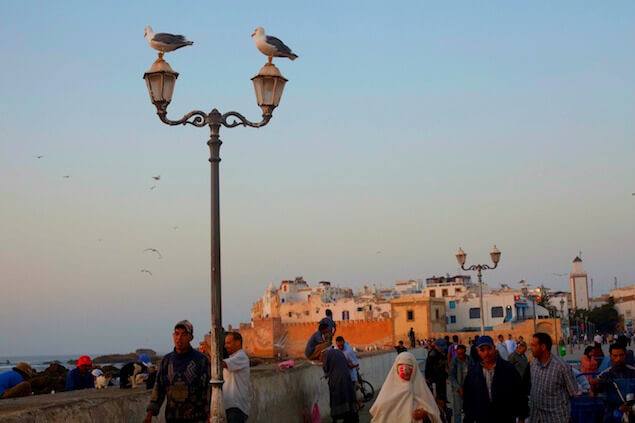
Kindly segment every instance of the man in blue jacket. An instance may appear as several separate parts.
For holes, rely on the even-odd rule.
[[[485,335],[478,338],[476,346],[481,361],[469,369],[463,387],[464,413],[465,411],[464,423],[486,423],[490,422],[503,423],[515,423],[518,417],[518,423],[524,423],[524,419],[528,416],[528,401],[520,376],[512,364],[496,356],[496,351],[492,337]]]
[[[11,370],[0,374],[0,399],[7,398],[13,398],[31,395],[31,385],[29,380],[35,373],[33,369],[25,362],[21,362]]]
[[[92,362],[89,356],[84,356],[79,357],[76,368],[67,373],[65,390],[69,391],[87,389],[92,389],[95,387],[94,382],[94,378],[90,371],[92,367]]]

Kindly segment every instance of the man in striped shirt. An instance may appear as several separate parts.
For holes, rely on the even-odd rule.
[[[552,340],[549,334],[543,333],[535,333],[531,341],[531,349],[533,357],[530,363],[530,371],[525,374],[530,376],[530,422],[535,423],[559,423],[568,422],[570,418],[570,398],[577,394],[577,385],[571,367],[556,355],[551,354]]]

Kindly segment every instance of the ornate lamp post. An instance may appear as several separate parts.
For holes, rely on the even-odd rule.
[[[476,270],[477,272],[479,287],[480,311],[480,317],[481,335],[483,335],[485,327],[484,322],[483,296],[482,287],[482,270],[495,269],[500,261],[501,252],[494,246],[490,252],[490,256],[494,266],[492,267],[485,264],[473,265],[466,268],[465,265],[467,254],[459,247],[458,251],[456,254],[457,261],[461,268],[466,271],[472,271]]]
[[[562,328],[562,319],[564,318],[564,314],[563,310],[565,301],[564,300],[562,297],[559,302],[560,304],[560,317],[561,321],[560,322]],[[562,337],[564,341],[564,329],[562,329]]]
[[[210,130],[210,137],[207,143],[210,150],[211,180],[211,356],[212,394],[210,412],[210,421],[216,423],[226,422],[222,396],[223,372],[222,359],[222,350],[224,343],[222,337],[221,289],[220,228],[219,192],[219,153],[222,143],[219,136],[221,125],[230,128],[240,126],[263,127],[271,120],[273,111],[278,105],[287,81],[273,64],[267,64],[252,78],[258,105],[262,110],[262,120],[257,123],[251,122],[238,112],[230,111],[222,114],[215,108],[209,113],[197,110],[188,113],[178,120],[174,121],[167,118],[167,108],[171,100],[178,74],[160,56],[144,75],[151,101],[155,105],[160,121],[172,126],[189,124],[198,127],[208,126]]]

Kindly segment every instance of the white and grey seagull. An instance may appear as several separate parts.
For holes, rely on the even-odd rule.
[[[263,27],[259,27],[254,30],[251,36],[254,37],[255,44],[259,51],[268,57],[268,64],[272,64],[273,57],[285,57],[294,60],[299,57],[291,51],[292,50],[279,39],[275,37],[266,35]]]
[[[159,33],[155,34],[150,26],[146,26],[144,36],[150,46],[154,49],[160,51],[159,56],[162,57],[164,53],[173,51],[182,47],[192,45],[193,41],[189,41],[182,35],[177,35],[166,33]]]

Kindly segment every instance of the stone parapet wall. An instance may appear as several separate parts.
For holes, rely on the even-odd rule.
[[[136,390],[113,388],[102,390],[87,390],[15,399],[0,400],[0,423],[92,423],[97,422],[138,423],[143,420],[150,392],[140,388]],[[271,365],[253,367],[250,386],[251,406],[249,423],[304,423],[314,403],[318,402],[323,422],[331,422],[327,381],[322,378],[323,374],[321,367],[302,362],[295,368],[282,371]],[[395,351],[370,354],[360,357],[360,367],[364,378],[372,383],[377,393],[393,363],[396,356]],[[423,349],[411,350],[419,359],[423,356]],[[165,423],[162,417],[153,421]]]

